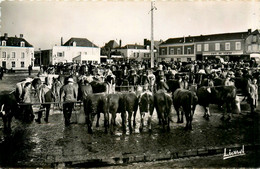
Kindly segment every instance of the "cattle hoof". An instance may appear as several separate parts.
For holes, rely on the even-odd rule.
[[[143,128],[139,128],[139,131],[142,132],[143,130]]]
[[[41,120],[39,119],[35,119],[35,123],[36,122],[40,124],[41,122]]]

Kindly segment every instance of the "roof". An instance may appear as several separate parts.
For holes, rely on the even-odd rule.
[[[119,47],[119,44],[114,40],[110,40],[109,42],[105,44],[105,47],[108,48],[112,49],[115,48]]]
[[[85,47],[99,47],[97,46],[93,43],[87,39],[85,38],[72,38],[70,39],[63,45],[61,46],[73,46],[73,42],[76,42],[76,46]]]
[[[9,37],[5,38],[5,36],[1,36],[0,39],[1,41],[5,40],[6,42],[6,46],[15,46],[20,47],[21,45],[22,40],[24,43],[25,41],[25,47],[34,47],[23,38],[15,37]]]
[[[122,47],[118,47],[117,49],[146,49],[146,46],[142,45],[133,44],[129,44],[127,45],[126,45]]]
[[[245,39],[249,34],[249,32],[234,32],[236,33],[231,33],[213,34],[209,35],[191,36],[185,37],[171,38],[162,43],[162,45],[165,44],[184,43],[197,42],[214,41],[226,40],[241,39]]]

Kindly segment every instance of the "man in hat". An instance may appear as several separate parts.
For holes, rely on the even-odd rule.
[[[51,104],[43,104],[47,102],[52,102],[55,98],[55,96],[51,89],[51,86],[49,82],[50,79],[47,76],[45,79],[45,83],[41,85],[39,95],[40,102],[43,103],[41,107],[41,110],[39,110],[38,115],[38,119],[35,119],[36,122],[41,123],[41,119],[43,110],[47,111],[46,112],[44,120],[47,124],[48,123],[48,119],[50,110]]]
[[[255,109],[258,105],[258,90],[257,79],[255,78],[254,77],[252,83],[250,79],[248,82],[248,84],[247,88],[249,96],[248,100],[249,100],[250,105],[251,109],[251,113],[254,113],[255,111]]]
[[[76,89],[73,84],[74,82],[73,78],[69,78],[68,81],[68,83],[61,88],[61,93],[60,98],[61,102],[65,102],[63,104],[63,112],[65,120],[65,126],[69,126],[70,124],[70,120],[72,112],[74,105],[74,104],[77,100],[77,96],[78,94]]]

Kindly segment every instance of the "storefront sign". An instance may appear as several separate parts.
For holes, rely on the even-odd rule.
[[[226,52],[203,52],[204,57],[206,55],[241,55],[244,53],[241,51],[230,51]]]

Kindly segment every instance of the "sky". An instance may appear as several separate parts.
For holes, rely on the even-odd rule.
[[[120,1],[111,0],[107,1],[53,1],[15,1],[5,1],[1,2],[1,26],[0,31],[2,36],[6,33],[13,37],[22,34],[27,41],[34,46],[35,50],[42,49],[50,49],[55,45],[59,45],[62,37],[64,43],[72,37],[84,38],[88,39],[98,46],[101,47],[111,40],[122,41],[122,45],[131,44],[143,44],[144,39],[151,39],[151,5],[151,1],[132,1],[128,0]],[[200,0],[193,1],[183,0],[175,1],[155,1],[156,10],[154,10],[154,40],[161,40],[165,41],[169,38],[189,36],[234,32],[243,32],[249,29],[260,29],[260,1],[253,0],[239,1],[232,1],[228,0],[224,1],[216,0],[212,1]]]

